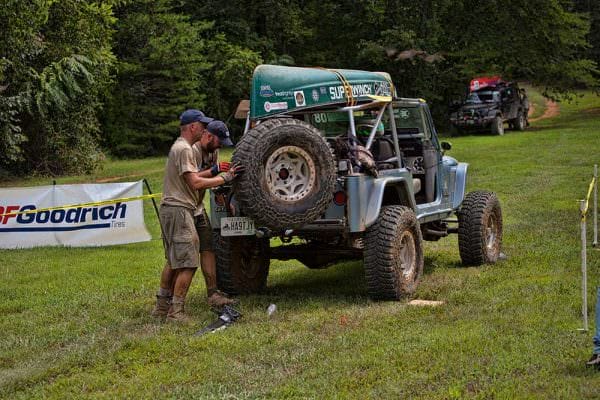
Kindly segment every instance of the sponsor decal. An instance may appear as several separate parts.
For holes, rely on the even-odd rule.
[[[372,84],[365,83],[367,84],[351,85],[352,96],[355,97],[367,96],[368,95],[373,94]],[[344,86],[338,86],[329,88],[330,96],[331,100],[336,100],[345,99],[346,97]]]
[[[274,95],[274,91],[271,89],[270,85],[261,85],[260,88],[260,93],[259,91],[260,96],[265,97],[271,97]]]
[[[391,96],[391,88],[389,82],[374,82],[373,86],[374,90],[374,94],[378,96]]]
[[[408,119],[410,115],[409,111],[406,109],[400,109],[399,114],[400,118],[404,119]]]
[[[287,110],[288,106],[287,102],[274,102],[272,103],[267,101],[264,105],[264,109],[267,113],[268,112],[279,110]]]
[[[286,99],[291,99],[293,96],[294,95],[292,91],[281,91],[279,92],[275,92],[275,96],[278,97]]]
[[[313,89],[312,92],[312,96],[313,102],[318,102],[319,100],[319,92],[315,89]]]
[[[126,218],[127,204],[119,202],[113,205],[108,205],[100,207],[79,207],[50,210],[20,214],[8,214],[9,213],[20,213],[37,209],[35,204],[0,206],[0,214],[7,214],[1,217],[0,224],[0,232],[51,231],[71,231],[85,229],[114,228],[122,228],[126,227],[126,221],[118,221]],[[8,228],[2,227],[13,219],[17,226]],[[72,224],[71,226],[64,224]],[[85,225],[79,225],[85,223]]]
[[[472,85],[472,86],[471,90],[473,91],[475,90],[479,90],[480,86],[480,84],[478,80],[473,80]]]
[[[326,95],[327,93],[327,88],[325,87],[320,87],[320,94],[322,95]]]
[[[306,105],[305,97],[303,91],[295,91],[294,94],[295,103],[297,107],[301,107]]]

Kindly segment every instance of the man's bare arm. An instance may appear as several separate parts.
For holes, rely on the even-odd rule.
[[[204,189],[215,187],[221,185],[225,183],[225,179],[221,176],[213,177],[203,177],[202,175],[205,171],[200,172],[188,172],[184,173],[184,178],[189,187],[195,190],[199,190]],[[210,169],[207,174],[210,175]]]

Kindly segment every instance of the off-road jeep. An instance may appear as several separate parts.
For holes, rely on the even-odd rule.
[[[251,97],[245,132],[234,149],[232,161],[244,165],[245,171],[231,188],[220,188],[211,192],[211,213],[217,257],[218,287],[229,293],[259,292],[266,284],[270,259],[297,259],[309,268],[323,268],[344,259],[363,259],[368,293],[373,299],[397,299],[414,292],[424,269],[423,240],[437,240],[451,233],[458,233],[460,256],[464,264],[476,265],[498,261],[503,230],[500,204],[495,194],[482,190],[465,195],[467,165],[443,154],[450,149],[449,143],[439,142],[426,101],[419,99],[398,98],[389,74],[349,70],[334,70],[263,65],[256,68],[253,77]],[[280,238],[280,246],[270,246],[270,238]]]
[[[527,122],[528,103],[516,82],[506,82],[498,77],[484,77],[473,79],[470,84],[468,94],[462,103],[455,106],[450,118],[455,134],[467,130],[476,131],[489,130],[496,135],[503,135],[505,122],[509,123],[509,128],[522,131],[526,128]]]

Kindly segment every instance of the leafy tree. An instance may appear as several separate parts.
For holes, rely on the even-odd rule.
[[[201,73],[211,66],[203,55],[204,41],[199,34],[211,27],[210,23],[191,23],[189,18],[173,11],[172,0],[133,0],[119,6],[115,12],[118,19],[114,50],[119,60],[116,81],[112,91],[104,123],[104,133],[105,143],[115,155],[134,157],[151,155],[166,150],[177,133],[177,119],[182,110],[189,107],[202,108],[206,105],[206,95],[200,90],[205,84]]]
[[[0,64],[0,142],[4,152],[0,159],[0,168],[8,172],[28,172],[58,174],[69,172],[89,172],[96,168],[103,157],[97,143],[98,126],[97,114],[101,108],[101,99],[109,79],[109,69],[114,60],[110,51],[111,26],[114,22],[110,4],[91,3],[80,0],[64,0],[60,2],[45,0],[26,2],[8,0],[0,10],[0,29],[3,39],[0,43],[0,53],[2,57]]]
[[[217,34],[206,41],[206,50],[207,58],[212,66],[207,72],[206,80],[209,84],[204,88],[207,95],[207,109],[210,115],[222,119],[230,119],[239,101],[248,97],[252,73],[255,67],[263,61],[257,52],[227,42],[223,34]]]

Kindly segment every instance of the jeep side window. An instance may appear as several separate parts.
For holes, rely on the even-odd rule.
[[[431,132],[427,115],[425,115],[424,108],[420,107],[418,108],[422,123],[423,128],[422,132],[425,134],[424,139],[428,141],[431,140]]]
[[[424,125],[424,121],[419,109],[414,106],[398,106],[400,108],[394,109],[397,131],[399,135],[406,134],[416,134],[425,133]]]

